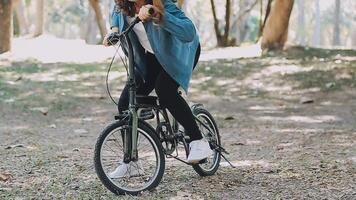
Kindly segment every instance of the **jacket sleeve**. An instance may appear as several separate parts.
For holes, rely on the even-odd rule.
[[[119,30],[122,30],[123,25],[124,27],[124,23],[123,19],[124,20],[122,16],[122,14],[118,6],[119,5],[115,5],[113,11],[112,10],[111,20],[110,24],[111,24],[110,28],[111,30],[114,26],[115,27],[119,28]]]
[[[171,34],[175,36],[179,39],[184,42],[192,42],[196,35],[196,30],[194,25],[192,21],[187,17],[185,15],[176,5],[169,0],[165,0],[164,3],[165,9],[165,13],[163,17],[161,22],[160,27],[171,33]]]

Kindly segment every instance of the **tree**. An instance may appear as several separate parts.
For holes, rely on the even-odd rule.
[[[219,26],[219,21],[217,17],[216,8],[214,0],[210,0],[213,14],[214,24],[214,29],[216,34],[217,44],[220,47],[231,46],[234,42],[233,40],[229,40],[230,22],[231,4],[231,0],[226,0],[225,11],[225,23],[224,32],[222,33]]]
[[[26,17],[25,14],[25,10],[24,5],[22,0],[15,0],[13,3],[14,13],[15,11],[17,21],[18,23],[20,35],[28,34],[29,32],[28,22]]]
[[[313,45],[316,46],[320,46],[321,36],[320,18],[320,9],[319,0],[316,0],[315,3],[315,10],[316,8],[315,15],[315,27],[313,35]]]
[[[101,10],[100,4],[100,0],[89,0],[90,5],[91,5],[95,12],[96,18],[97,23],[100,31],[101,37],[104,38],[107,33],[107,32],[105,21]]]
[[[352,47],[354,47],[355,49],[356,45],[356,19],[355,20],[354,18],[354,20],[352,24],[352,28],[351,43]],[[354,16],[355,19],[356,18],[356,17],[355,18]]]
[[[305,13],[304,5],[305,7],[304,0],[297,0],[298,14],[298,22],[297,37],[297,41],[298,41],[300,45],[304,46],[306,45],[305,34],[305,15],[304,11]]]
[[[250,15],[250,11],[257,5],[258,1],[258,0],[253,1],[249,0],[239,0],[237,6],[232,5],[233,10],[237,10],[237,12],[235,11],[232,15],[232,17],[231,34],[234,34],[234,36],[231,36],[231,40],[235,41],[234,42],[234,45],[240,45],[245,39],[247,35],[249,28],[250,28],[247,23],[249,19]],[[234,2],[235,1],[231,2],[234,3]]]
[[[335,0],[335,4],[334,21],[334,27],[333,44],[334,46],[338,46],[341,45],[340,40],[340,21],[341,23],[340,18],[340,0]]]
[[[37,37],[43,34],[44,26],[44,0],[37,0],[36,5],[36,21],[35,28],[34,37]]]
[[[261,43],[263,48],[272,49],[281,49],[284,45],[287,40],[288,34],[289,19],[294,4],[294,0],[275,0],[272,2],[271,9],[269,15],[267,15],[266,22],[263,28],[262,39],[262,43]]]
[[[0,0],[0,53],[3,53],[10,50],[11,48],[12,27],[12,0]]]

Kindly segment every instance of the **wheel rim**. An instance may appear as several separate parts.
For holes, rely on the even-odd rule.
[[[199,122],[197,120],[197,123],[202,134],[209,142],[212,140],[216,141],[218,145],[219,143],[220,145],[220,141],[218,137],[217,130],[213,122],[207,114],[203,113],[199,113],[195,116],[213,131],[213,135],[210,134],[210,131]],[[203,170],[207,172],[212,171],[219,163],[219,153],[215,150],[213,150],[214,153],[210,156],[208,157],[206,162],[198,165]]]
[[[130,192],[138,192],[147,189],[156,179],[159,173],[159,170],[162,163],[159,156],[159,149],[154,140],[150,137],[148,133],[138,127],[138,154],[139,158],[137,164],[131,166],[142,171],[145,173],[141,173],[140,172],[141,176],[129,177],[129,176],[121,178],[115,179],[110,178],[109,174],[115,170],[123,160],[124,155],[123,146],[123,141],[121,136],[122,132],[128,129],[128,125],[125,126],[121,126],[111,131],[105,138],[101,146],[100,153],[100,158],[101,166],[105,175],[110,182],[117,187],[123,190]]]

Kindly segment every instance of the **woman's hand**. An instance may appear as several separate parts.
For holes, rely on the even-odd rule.
[[[104,38],[102,44],[107,47],[110,46],[108,40],[108,38],[110,34],[107,34]]]
[[[114,27],[111,29],[111,33],[108,33],[104,38],[102,44],[107,47],[113,45],[109,43],[108,39],[110,35],[114,32],[119,32],[119,31],[118,27]]]
[[[145,5],[141,7],[138,15],[139,19],[143,22],[150,20],[152,17],[152,16],[149,12],[150,8],[154,8],[152,9],[156,10],[154,6],[149,4]]]

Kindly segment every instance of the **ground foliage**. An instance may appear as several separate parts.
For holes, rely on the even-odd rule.
[[[232,153],[227,156],[237,168],[228,167],[224,162],[215,176],[201,178],[191,168],[173,160],[167,162],[166,170],[162,183],[153,191],[144,193],[137,197],[124,197],[124,199],[138,198],[155,199],[159,198],[186,199],[321,199],[354,199],[356,195],[355,180],[356,147],[356,51],[311,49],[295,47],[284,52],[270,53],[260,58],[215,60],[206,62],[200,62],[195,72],[188,97],[189,101],[203,103],[211,112],[218,122],[224,146]],[[70,64],[66,63],[42,64],[35,61],[15,62],[0,67],[0,199],[115,199],[116,197],[104,188],[96,176],[93,167],[93,149],[96,138],[105,125],[112,121],[117,108],[107,98],[104,81],[107,63],[87,64]],[[125,81],[126,73],[122,67],[118,66],[113,69],[110,79],[110,85],[115,96],[119,94]]]

